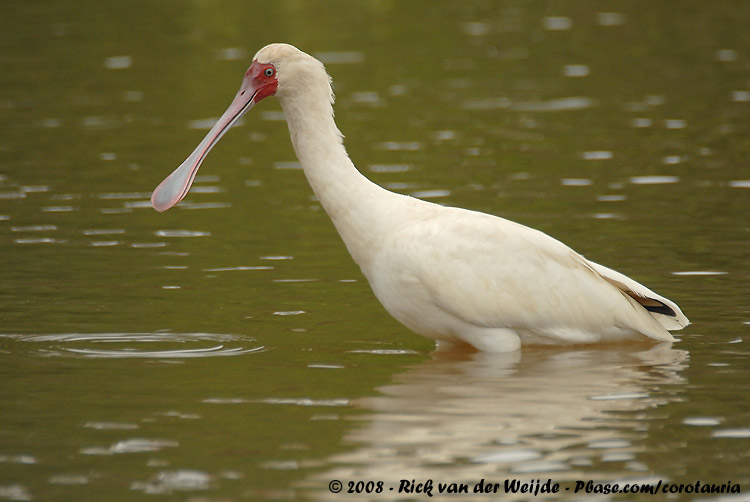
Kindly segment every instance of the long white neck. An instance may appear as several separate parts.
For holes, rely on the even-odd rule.
[[[388,225],[388,215],[393,213],[394,207],[403,196],[392,193],[371,182],[356,169],[344,148],[342,136],[334,121],[330,83],[317,82],[306,88],[306,92],[300,92],[281,100],[288,124],[293,146],[311,187],[333,222],[354,260],[363,267],[379,244]]]

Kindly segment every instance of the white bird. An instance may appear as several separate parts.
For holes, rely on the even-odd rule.
[[[675,341],[668,330],[679,330],[690,323],[676,304],[622,274],[588,260],[559,241],[543,233],[502,218],[469,210],[443,206],[388,191],[365,178],[353,165],[343,145],[343,136],[334,122],[332,82],[321,62],[288,44],[271,44],[257,52],[232,103],[191,155],[154,190],[151,201],[155,209],[163,212],[178,203],[187,193],[202,161],[225,132],[246,112],[264,98],[274,95],[281,101],[295,151],[312,188],[380,302],[391,315],[413,331],[437,341],[464,342],[482,351],[503,352],[518,350],[522,344],[575,344],[626,340],[647,337],[661,341]]]

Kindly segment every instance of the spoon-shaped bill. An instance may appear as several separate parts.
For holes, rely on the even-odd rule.
[[[228,108],[196,148],[179,167],[168,176],[154,191],[151,198],[152,205],[158,211],[164,211],[172,207],[182,200],[188,192],[193,182],[201,164],[211,149],[239,118],[247,112],[254,104],[255,92],[251,92],[243,85]]]

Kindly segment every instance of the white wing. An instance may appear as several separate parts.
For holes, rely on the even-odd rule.
[[[675,329],[688,322],[674,304],[621,274],[588,261],[565,245],[543,233],[498,217],[461,209],[439,207],[431,217],[404,227],[393,235],[384,249],[388,261],[398,274],[420,284],[441,309],[475,326],[512,329],[521,334],[571,343],[623,338],[625,333],[637,332],[659,340],[674,340],[665,328]],[[676,315],[667,322],[658,322],[640,303],[648,300],[672,310]],[[666,318],[666,310],[657,316]]]

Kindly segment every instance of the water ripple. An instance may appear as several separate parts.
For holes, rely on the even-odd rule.
[[[361,354],[389,355],[414,355],[419,353],[415,351],[406,349],[373,349],[369,350],[365,349],[355,350],[347,351],[348,353]]]
[[[168,448],[179,447],[179,442],[171,440],[159,439],[132,438],[132,439],[123,440],[106,447],[83,447],[78,452],[84,455],[109,455],[131,453],[156,452]]]
[[[712,437],[717,438],[724,438],[743,439],[750,438],[750,428],[738,428],[734,429],[726,429],[714,431],[712,434]]]
[[[334,399],[323,399],[301,398],[267,398],[259,402],[267,404],[295,405],[298,406],[329,406],[334,407],[345,406],[349,406],[350,402],[349,399],[344,398]]]
[[[671,184],[679,182],[680,178],[676,176],[649,175],[647,176],[641,176],[631,177],[630,180],[631,183],[637,185]]]
[[[167,230],[159,230],[155,232],[155,235],[162,237],[173,237],[177,238],[188,237],[196,237],[211,236],[211,232],[197,231],[193,230],[175,229],[173,230],[169,229]]]
[[[227,334],[194,333],[64,333],[60,334],[34,334],[28,335],[0,334],[0,338],[8,338],[41,345],[37,352],[46,356],[74,356],[92,358],[162,358],[176,359],[241,355],[266,350],[263,346],[247,346],[248,343],[254,343],[254,339]]]
[[[184,469],[173,471],[164,471],[160,472],[148,481],[136,481],[131,484],[131,489],[143,492],[150,495],[167,495],[171,494],[175,491],[179,491],[183,492],[188,491],[205,490],[209,489],[212,478],[211,476],[201,471]]]

